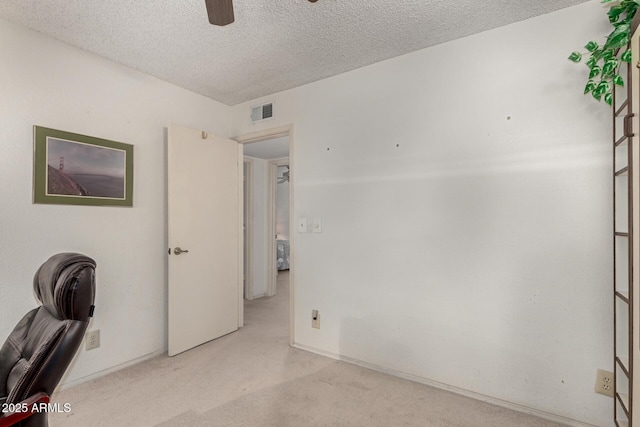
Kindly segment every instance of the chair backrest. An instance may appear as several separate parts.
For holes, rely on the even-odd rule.
[[[95,261],[87,256],[75,253],[60,253],[49,258],[36,272],[33,285],[36,297],[43,305],[28,312],[16,326],[0,349],[0,402],[17,403],[34,394],[41,391],[51,395],[74,356],[82,340],[92,314],[95,294]],[[46,425],[46,414],[38,414],[28,419],[23,425]]]

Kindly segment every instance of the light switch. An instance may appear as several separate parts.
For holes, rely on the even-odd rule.
[[[299,218],[298,223],[298,232],[302,233],[306,233],[307,231],[307,219],[305,218]]]
[[[314,233],[318,233],[322,232],[322,222],[320,218],[315,218],[313,219],[312,228],[312,232]]]

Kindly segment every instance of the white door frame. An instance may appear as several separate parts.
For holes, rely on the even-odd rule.
[[[295,276],[294,260],[295,258],[295,232],[293,232],[292,224],[294,224],[294,187],[295,178],[294,155],[294,128],[293,124],[286,125],[260,131],[245,134],[230,138],[242,144],[246,144],[253,143],[285,136],[289,137],[289,163],[290,207],[289,211],[290,233],[289,239],[290,245],[290,308],[289,306],[290,330],[289,339],[292,346],[294,342],[294,316]],[[271,236],[275,235],[275,215],[273,221],[269,221],[270,227],[274,227]],[[273,263],[273,268],[275,272],[275,263]],[[273,181],[275,187],[275,177]],[[275,252],[273,258],[275,260]],[[270,196],[269,200],[273,199]]]
[[[636,65],[640,63],[640,30],[636,28],[631,37],[632,60],[630,70],[631,75],[627,76],[628,83],[631,87],[631,111],[634,112],[632,130],[634,134],[627,142],[632,149],[632,155],[628,164],[631,174],[629,185],[633,188],[632,200],[628,201],[632,203],[633,221],[628,225],[633,246],[634,257],[631,271],[633,276],[631,286],[633,320],[634,335],[640,328],[640,317],[638,308],[640,304],[640,262],[640,218],[638,214],[640,210],[640,148],[638,148],[638,131],[640,127],[638,116],[640,109],[640,98],[639,94],[640,74]],[[630,383],[632,394],[631,408],[640,408],[640,395],[637,391],[640,387],[640,376],[636,368]],[[636,342],[637,334],[633,341],[632,358],[631,362],[634,367],[640,365],[640,348]],[[632,425],[638,425],[634,417],[632,417]]]

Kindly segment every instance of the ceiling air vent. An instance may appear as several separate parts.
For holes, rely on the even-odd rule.
[[[265,104],[257,106],[253,106],[251,109],[251,119],[252,123],[254,123],[273,118],[273,101]]]

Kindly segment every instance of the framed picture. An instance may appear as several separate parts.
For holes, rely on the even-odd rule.
[[[34,126],[34,203],[78,205],[111,206],[132,206],[133,186],[133,145],[38,126]]]

